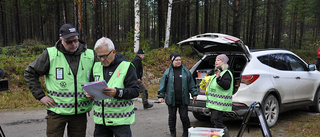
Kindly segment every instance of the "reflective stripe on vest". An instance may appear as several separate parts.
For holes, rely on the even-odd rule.
[[[233,77],[232,73],[228,70],[225,70],[221,72],[220,77],[221,77],[227,72],[229,73],[231,77],[231,81],[230,88],[227,90],[225,90],[217,84],[217,82],[216,75],[213,75],[209,83],[207,90],[207,96],[206,107],[208,108],[217,110],[222,111],[231,112],[232,110],[232,101],[233,83]]]
[[[46,75],[46,84],[47,92],[49,97],[53,98],[57,105],[57,106],[53,108],[48,106],[47,109],[61,115],[71,115],[85,113],[91,110],[93,102],[85,96],[85,91],[81,87],[84,82],[89,82],[90,75],[94,61],[94,55],[93,50],[88,49],[80,55],[79,67],[78,68],[77,76],[74,76],[66,59],[62,52],[58,51],[56,47],[51,47],[47,49],[49,56],[50,63],[50,67],[48,75]]]
[[[133,99],[120,99],[110,98],[112,99],[108,99],[97,101],[95,101],[94,106],[94,122],[97,124],[109,126],[128,125],[132,124],[135,120],[134,105]],[[124,61],[122,61],[117,68],[116,68],[107,84],[110,87],[124,88],[124,80],[130,65],[130,62]],[[93,77],[94,75],[96,81],[99,81],[104,80],[103,71],[103,67],[100,62],[96,62],[93,69]]]

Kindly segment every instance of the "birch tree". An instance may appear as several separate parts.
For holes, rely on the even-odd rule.
[[[167,19],[166,32],[165,43],[164,48],[168,48],[169,47],[170,33],[171,18],[172,6],[172,0],[169,0],[168,4],[168,8]]]
[[[135,27],[134,42],[134,53],[137,53],[139,49],[139,45],[140,29],[140,9],[139,4],[140,6],[140,0],[135,0],[134,6],[135,8]]]

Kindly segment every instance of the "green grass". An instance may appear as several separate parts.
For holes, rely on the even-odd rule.
[[[7,79],[9,82],[9,90],[7,91],[0,92],[0,111],[8,109],[29,109],[42,108],[46,107],[33,97],[25,82],[23,75],[24,70],[28,65],[31,62],[37,58],[47,46],[34,41],[28,40],[30,41],[25,41],[25,44],[17,46],[4,47],[0,48],[0,67],[5,70],[8,75]],[[159,81],[164,71],[168,68],[171,63],[169,57],[171,53],[176,52],[182,56],[182,63],[189,69],[195,64],[198,59],[192,51],[191,48],[183,48],[176,46],[172,46],[166,49],[161,48],[157,49],[152,49],[144,48],[146,54],[143,62],[144,70],[149,74],[142,79],[148,91],[150,99],[157,99],[157,91],[159,87]],[[278,123],[276,127],[282,125],[288,137],[303,136],[320,136],[320,132],[317,132],[320,127],[320,115],[308,115],[303,117],[299,116],[294,117],[292,116],[288,119],[295,119],[286,123]],[[311,45],[301,50],[291,50],[308,63],[316,64],[316,51],[318,46]],[[123,54],[130,62],[135,56],[131,49],[126,51],[117,51],[117,53]],[[45,90],[44,79],[43,77],[39,79],[41,81],[43,90]],[[271,131],[276,133],[278,128],[272,128]]]
[[[25,40],[23,45],[16,46],[12,46],[4,47],[0,49],[0,60],[1,68],[5,70],[9,74],[7,78],[9,82],[9,90],[4,92],[0,92],[0,109],[9,108],[23,108],[44,107],[39,101],[35,100],[32,95],[27,86],[23,75],[24,71],[28,64],[37,58],[43,51],[47,46],[40,43],[36,41],[30,40]],[[146,41],[142,47],[145,51],[145,57],[143,61],[144,69],[149,75],[143,78],[143,82],[144,81],[149,93],[150,98],[156,98],[159,85],[159,83],[149,81],[159,81],[162,76],[164,72],[169,66],[171,62],[169,58],[171,53],[175,52],[179,53],[182,57],[182,62],[186,67],[190,69],[196,62],[198,58],[195,54],[190,47],[186,47],[182,48],[178,46],[173,45],[168,48],[149,49]],[[293,52],[309,63],[315,64],[316,60],[316,56],[315,45],[319,46],[317,41],[315,44],[311,44],[307,46],[302,50],[293,50]],[[137,55],[133,53],[133,47],[127,49],[126,51],[117,51],[118,55],[120,53],[126,57],[129,62]],[[42,82],[42,87],[45,91],[44,79],[40,79]]]

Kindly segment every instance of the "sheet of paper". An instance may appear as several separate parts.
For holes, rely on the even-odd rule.
[[[90,95],[95,97],[94,100],[102,100],[111,98],[111,97],[106,95],[102,93],[102,90],[107,87],[108,87],[105,81],[98,81],[96,82],[92,82],[84,83],[84,86],[82,86],[82,90],[83,88],[89,95],[90,93]]]

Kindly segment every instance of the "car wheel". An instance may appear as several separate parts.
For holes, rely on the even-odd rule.
[[[317,113],[320,113],[320,90],[319,88],[315,95],[314,100],[314,105],[310,107],[310,110]]]
[[[269,95],[265,100],[263,104],[263,110],[265,114],[265,118],[268,125],[270,127],[274,126],[276,123],[280,112],[279,109],[279,105],[278,101],[274,95]]]
[[[198,112],[193,112],[194,117],[198,120],[201,121],[210,121],[210,116],[203,115],[202,113]]]

